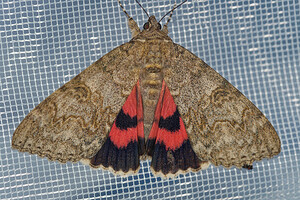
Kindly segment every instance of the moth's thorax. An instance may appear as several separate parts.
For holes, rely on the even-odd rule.
[[[135,40],[139,40],[143,41],[156,39],[161,40],[167,40],[172,41],[172,39],[164,32],[160,30],[143,30],[141,33],[136,36],[137,37],[132,38],[133,42]]]

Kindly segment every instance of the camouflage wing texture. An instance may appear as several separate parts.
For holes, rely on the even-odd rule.
[[[128,55],[128,50],[131,46],[129,42],[115,49],[101,58],[59,89],[49,96],[27,115],[15,131],[12,140],[12,147],[22,152],[28,152],[34,154],[64,163],[68,161],[76,162],[82,159],[92,157],[100,148],[104,142],[115,118],[133,87],[138,79],[136,69],[132,64],[135,58],[134,54]]]
[[[167,24],[162,28],[153,15],[148,20],[142,33],[134,21],[118,2],[129,19],[129,24],[133,37],[131,41],[120,46],[104,56],[48,97],[25,117],[14,133],[12,141],[12,146],[22,152],[27,152],[61,162],[85,160],[94,156],[103,145],[115,119],[137,82],[141,82],[141,95],[143,99],[143,119],[146,141],[154,121],[159,128],[160,118],[155,119],[154,113],[157,106],[163,81],[167,86],[182,118],[193,150],[203,163],[209,162],[215,165],[231,166],[251,168],[253,162],[266,158],[270,158],[280,153],[280,140],[275,130],[263,114],[241,93],[215,71],[200,59],[184,48],[174,43],[168,36]],[[170,169],[176,168],[172,173],[178,173],[175,165],[184,160],[184,155],[174,160],[175,150],[165,149],[165,160],[154,161],[166,168],[167,164],[173,163]],[[175,137],[174,132],[170,131],[170,138]],[[170,112],[167,118],[174,115]],[[174,125],[168,121],[169,125]]]
[[[234,166],[239,168],[244,167],[251,166],[252,162],[260,160],[264,158],[270,158],[280,153],[281,147],[280,140],[275,130],[267,119],[258,108],[231,84],[203,61],[181,46],[174,44],[174,58],[172,63],[165,71],[164,79],[169,87],[179,111],[182,116],[194,151],[201,160],[208,161],[216,166],[221,165],[228,168]]]

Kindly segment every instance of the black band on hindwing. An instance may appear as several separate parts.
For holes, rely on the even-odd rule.
[[[121,110],[117,116],[116,119],[116,126],[121,130],[126,130],[128,128],[133,128],[137,126],[137,116],[131,117],[130,116],[130,115],[124,113],[123,109],[121,109]]]
[[[176,107],[176,111],[173,113],[174,114],[164,119],[163,117],[160,117],[159,124],[159,128],[164,129],[165,129],[171,132],[176,132],[174,131],[180,130],[180,119],[179,121],[180,115],[178,110]]]

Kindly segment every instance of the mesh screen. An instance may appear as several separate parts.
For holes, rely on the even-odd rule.
[[[35,0],[0,0],[0,76],[1,80],[0,91],[0,147],[1,154],[0,167],[0,199],[183,199],[297,199],[300,195],[300,150],[299,146],[300,132],[300,62],[299,55],[300,9],[298,0],[241,0],[237,1],[217,0],[207,0],[189,1],[176,10],[169,25],[169,34],[173,41],[185,47],[201,58],[241,91],[264,113],[274,126],[282,140],[282,152],[275,158],[255,163],[252,171],[210,166],[207,170],[181,175],[174,179],[165,180],[152,175],[149,169],[149,161],[141,162],[141,169],[137,175],[125,177],[116,176],[105,170],[93,170],[80,163],[68,163],[64,165],[11,149],[11,138],[16,127],[33,108],[49,95],[92,63],[116,47],[130,40],[131,36],[127,24],[127,19],[116,1],[76,0],[72,1],[50,0],[41,1]],[[148,12],[159,18],[171,9],[176,1],[148,1],[144,0],[140,2]],[[127,11],[141,27],[148,18],[134,0],[122,2]]]

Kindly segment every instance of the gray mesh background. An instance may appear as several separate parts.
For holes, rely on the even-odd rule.
[[[1,155],[0,166],[0,199],[183,199],[297,199],[300,195],[300,151],[299,147],[300,131],[300,88],[300,55],[299,51],[300,11],[298,0],[241,0],[237,1],[217,0],[207,0],[189,1],[176,10],[169,25],[169,34],[173,41],[187,48],[201,58],[239,89],[243,93],[267,116],[278,132],[282,142],[282,152],[276,158],[255,163],[252,171],[210,166],[207,170],[181,175],[174,179],[165,180],[153,176],[149,169],[149,162],[141,162],[141,169],[137,175],[126,177],[115,176],[108,171],[94,170],[80,163],[69,163],[64,165],[11,149],[11,138],[16,127],[33,108],[54,91],[102,56],[118,46],[130,40],[131,36],[127,24],[127,19],[118,4],[117,0],[110,1],[82,0],[75,1],[47,0],[0,0],[0,76],[1,80],[0,91],[0,147]],[[142,0],[142,4],[149,13],[159,18],[173,7],[174,1],[150,1]],[[126,9],[141,27],[147,19],[141,8],[132,0],[123,2]]]

